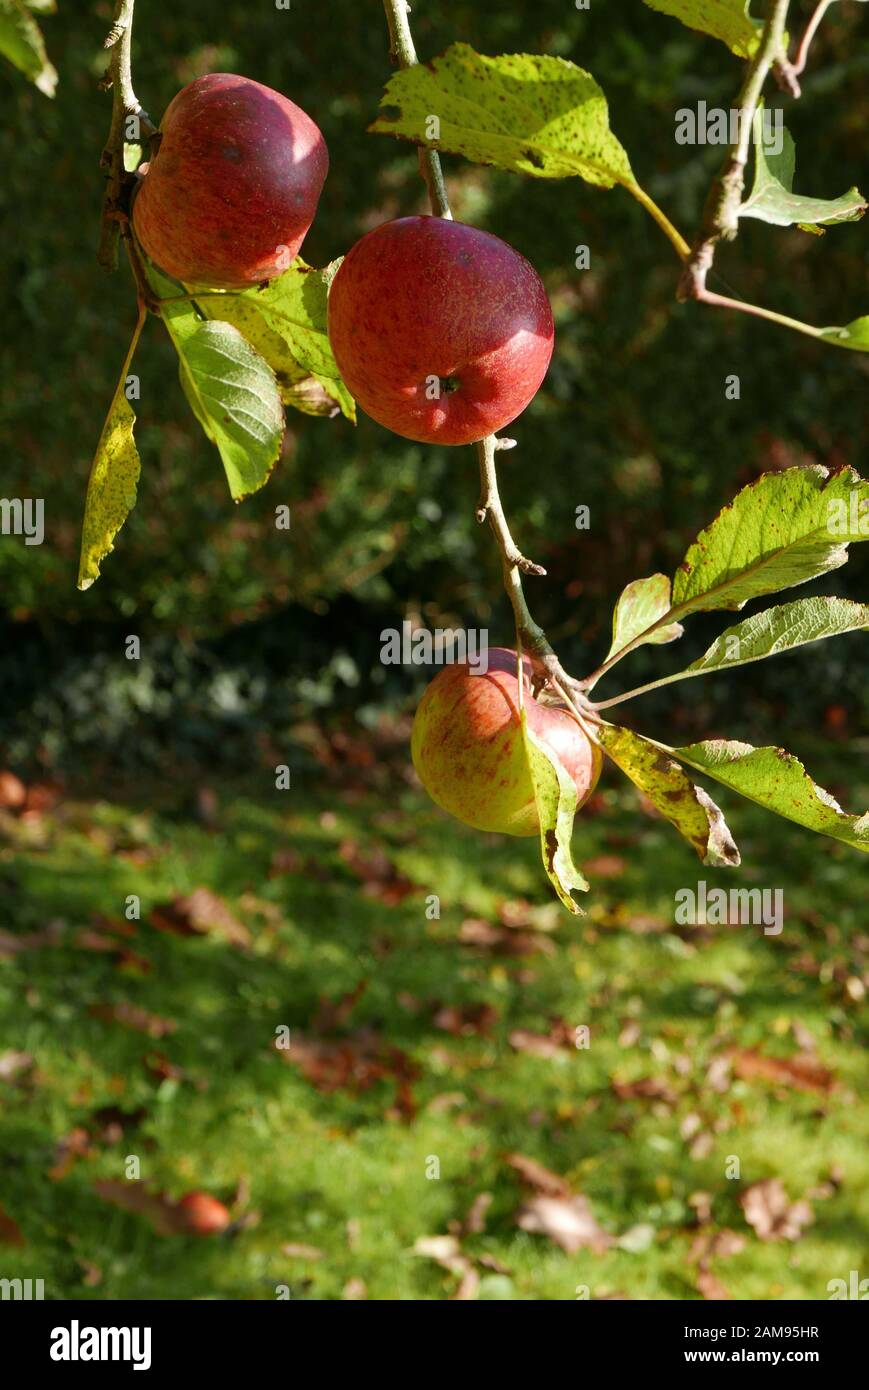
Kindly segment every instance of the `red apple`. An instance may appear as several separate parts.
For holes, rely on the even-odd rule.
[[[221,288],[245,288],[278,276],[295,258],[314,216],[328,168],[328,151],[319,128],[302,109],[276,91],[242,76],[220,73],[197,78],[176,95],[164,115],[158,151],[145,169],[133,204],[133,226],[148,256],[168,274],[184,282]]]
[[[230,1214],[224,1204],[206,1192],[197,1190],[186,1194],[177,1202],[178,1211],[182,1213],[183,1229],[193,1234],[206,1235],[222,1232],[231,1223]]]
[[[419,778],[434,802],[461,821],[478,829],[523,836],[536,834],[540,826],[521,732],[516,652],[496,647],[488,652],[488,672],[477,674],[466,664],[445,667],[426,689],[416,713],[412,734],[412,758]],[[576,786],[579,806],[590,797],[601,773],[602,755],[565,708],[540,704],[529,691],[533,666],[527,656],[523,658],[524,702],[529,729],[554,753]]]
[[[340,372],[352,394],[368,414],[398,435],[422,442],[458,445],[476,441],[510,423],[529,404],[544,378],[553,350],[554,329],[550,305],[541,279],[527,260],[505,242],[480,229],[438,217],[416,215],[387,223],[366,234],[347,254],[332,284],[328,304],[328,333]]]

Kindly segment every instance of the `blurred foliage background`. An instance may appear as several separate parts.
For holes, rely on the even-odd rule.
[[[471,450],[424,448],[391,436],[374,423],[290,417],[282,461],[267,488],[235,510],[218,459],[185,406],[169,341],[156,320],[149,324],[134,367],[141,379],[137,434],[143,465],[138,505],[97,585],[83,596],[74,589],[80,524],[89,464],[135,317],[128,269],[108,277],[95,262],[102,180],[98,166],[111,100],[97,89],[111,7],[105,0],[64,1],[42,25],[61,83],[50,102],[5,67],[0,78],[3,339],[0,360],[3,495],[46,499],[46,544],[0,537],[0,739],[12,764],[93,776],[102,764],[165,767],[180,759],[243,766],[268,730],[283,738],[306,713],[371,723],[414,702],[421,676],[379,665],[380,629],[417,616],[430,625],[488,626],[493,643],[511,639],[494,546],[473,520],[477,472]],[[660,232],[626,193],[500,174],[446,159],[454,214],[498,233],[528,256],[544,276],[557,314],[557,348],[546,386],[512,431],[520,446],[502,459],[503,495],[518,538],[551,576],[532,586],[532,605],[571,669],[581,674],[605,652],[612,604],[625,582],[657,569],[672,570],[696,530],[760,471],[808,461],[859,466],[865,452],[867,361],[746,318],[675,304],[676,260]],[[381,6],[295,0],[290,11],[190,0],[182,8],[140,1],[134,40],[135,88],[155,120],[181,85],[207,70],[236,70],[282,90],[313,114],[328,139],[332,167],[304,255],[324,265],[380,220],[425,208],[412,148],[366,132],[389,68]],[[587,14],[560,0],[496,7],[457,2],[414,7],[416,48],[424,59],[460,38],[488,53],[523,49],[561,55],[588,67],[608,94],[612,124],[651,194],[690,237],[721,149],[674,144],[674,111],[689,103],[729,106],[739,82],[739,65],[726,49],[635,3],[597,0]],[[645,698],[639,725],[687,735],[715,732],[765,740],[786,728],[798,753],[816,733],[853,733],[866,697],[853,636],[730,676]],[[719,256],[722,275],[735,292],[819,324],[843,323],[866,309],[866,228],[854,223],[817,237],[746,222],[736,245]],[[802,100],[786,111],[798,152],[797,188],[828,197],[866,179],[867,51],[859,6],[839,6],[817,41]],[[821,591],[865,594],[866,561],[860,554]],[[634,659],[629,685],[669,669],[670,651],[647,648]],[[721,624],[694,619],[680,654],[695,656]],[[292,505],[292,534],[274,530],[274,507]],[[125,634],[142,637],[142,661],[123,660]],[[725,376],[740,375],[741,401],[724,401]],[[575,270],[577,245],[591,247],[592,270]],[[575,508],[590,505],[591,531],[575,530]]]

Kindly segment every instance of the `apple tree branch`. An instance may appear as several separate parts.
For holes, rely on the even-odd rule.
[[[100,242],[96,258],[105,269],[114,270],[117,265],[117,244],[126,222],[125,192],[127,181],[124,159],[126,123],[130,116],[137,116],[142,136],[149,138],[156,133],[156,128],[136,97],[132,84],[131,57],[131,40],[135,0],[116,0],[112,27],[102,45],[109,51],[109,67],[100,85],[112,90],[112,113],[109,134],[100,162],[107,176],[107,185],[103,201]]]

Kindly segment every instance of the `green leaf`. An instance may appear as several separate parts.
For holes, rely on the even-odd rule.
[[[869,630],[869,606],[836,597],[812,597],[777,606],[750,617],[728,629],[718,637],[701,658],[691,664],[682,674],[688,676],[715,671],[760,660],[825,638],[857,630]]]
[[[285,339],[272,329],[255,304],[242,295],[214,291],[214,293],[197,293],[195,302],[205,316],[212,320],[231,323],[268,363],[274,373],[282,401],[308,413],[335,414],[339,412],[339,403],[297,361]],[[312,385],[316,393],[307,401],[304,390],[305,384]],[[317,394],[320,400],[319,408],[313,409]]]
[[[610,130],[607,100],[591,74],[568,61],[554,56],[521,54],[488,57],[476,53],[468,44],[456,43],[434,61],[397,72],[388,82],[380,104],[382,112],[369,130],[410,140],[427,147],[461,154],[472,161],[543,178],[579,176],[597,187],[609,188],[618,183],[633,189],[636,185],[626,151]],[[431,119],[436,116],[440,127],[435,138],[431,133]]]
[[[766,473],[743,489],[691,545],[673,580],[673,604],[680,618],[691,611],[741,608],[749,599],[799,585],[847,562],[849,542],[869,539],[869,485],[848,466],[832,474],[820,466],[792,467],[777,473]]]
[[[274,372],[234,326],[222,321],[201,322],[177,344],[181,361],[181,382],[190,404],[204,430],[220,452],[234,500],[239,501],[263,487],[279,458],[285,422]]]
[[[820,337],[825,340],[837,346],[851,350],[865,352],[869,351],[869,316],[863,316],[842,327],[832,327],[820,330]]]
[[[79,590],[87,590],[100,575],[101,561],[112,551],[114,540],[137,501],[137,486],[140,475],[140,461],[133,434],[136,417],[125,394],[126,377],[122,376],[118,383],[94,458],[88,483],[83,524],[78,583]]]
[[[661,747],[622,727],[602,723],[597,731],[599,741],[605,752],[625,774],[692,846],[704,864],[719,867],[740,865],[740,856],[722,813],[704,790],[694,785],[678,765]]]
[[[263,290],[254,289],[240,293],[196,291],[196,302],[208,317],[232,323],[262,355],[274,371],[284,403],[311,414],[343,414],[355,424],[356,416],[355,403],[340,375],[327,334],[327,293],[341,260],[318,271],[299,260]]]
[[[809,829],[841,841],[864,852],[869,852],[869,810],[859,817],[845,813],[829,792],[815,784],[798,759],[783,749],[773,747],[755,748],[745,743],[723,740],[711,740],[665,751],[700,772],[705,773],[760,805]]]
[[[57,71],[48,59],[42,35],[38,25],[21,0],[0,0],[0,54],[6,58],[48,97],[54,96],[58,78]]]
[[[607,659],[627,645],[668,612],[671,605],[671,585],[669,577],[663,574],[655,574],[647,578],[634,581],[626,586],[619,598],[613,615],[613,640]],[[682,635],[683,629],[677,622],[659,628],[643,639],[643,643],[662,644],[672,642]]]
[[[539,818],[542,858],[546,872],[564,906],[573,914],[583,915],[582,910],[572,896],[572,890],[588,891],[589,884],[573,862],[570,845],[577,806],[576,786],[559,761],[528,727],[524,706],[519,713],[524,743]]]
[[[284,431],[284,413],[275,375],[271,367],[232,323],[201,318],[192,304],[182,300],[161,305],[161,314],[180,358],[179,371],[181,383],[193,411],[209,439],[218,447],[234,501],[241,501],[266,483],[279,457]],[[150,266],[147,271],[152,286],[160,298],[169,298],[177,293],[175,285]]]
[[[754,131],[755,174],[751,194],[739,210],[739,217],[754,218],[776,226],[807,224],[810,231],[822,226],[858,220],[863,216],[868,204],[855,186],[837,199],[819,199],[798,195],[792,192],[795,171],[796,155],[794,142],[788,131],[782,127],[782,151],[778,154],[767,154],[763,137],[763,111],[759,109],[755,116]]]
[[[753,57],[759,45],[763,26],[749,15],[750,0],[644,0],[651,9],[675,18],[688,27],[697,30],[720,40],[727,45],[736,56],[743,58]]]

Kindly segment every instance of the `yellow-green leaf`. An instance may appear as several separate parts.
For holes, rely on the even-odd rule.
[[[10,62],[42,92],[49,97],[54,96],[58,78],[57,71],[48,59],[42,34],[36,22],[21,0],[0,0],[0,54]]]
[[[542,858],[546,872],[564,906],[575,915],[585,915],[572,896],[572,890],[588,891],[589,884],[572,860],[571,840],[577,805],[576,787],[569,775],[555,756],[528,727],[525,709],[521,711],[521,724],[525,750],[534,791],[539,820]]]
[[[118,384],[96,451],[88,484],[83,525],[78,585],[81,590],[87,590],[99,576],[102,560],[112,551],[114,540],[136,502],[140,463],[133,432],[136,417],[124,393],[125,381],[123,377]]]
[[[740,855],[721,811],[704,790],[693,784],[680,767],[661,747],[622,727],[604,724],[598,730],[599,741],[604,750],[623,772],[692,846],[704,864],[717,867],[739,866]]]
[[[762,34],[762,24],[752,18],[749,13],[750,0],[644,0],[648,7],[660,13],[676,18],[687,27],[711,36],[725,43],[737,57],[752,58],[757,50]]]
[[[582,177],[590,183],[607,189],[617,184],[636,186],[626,150],[610,130],[606,97],[592,75],[565,59],[547,55],[516,54],[491,57],[478,54],[468,44],[456,43],[432,62],[400,71],[391,78],[380,101],[381,113],[370,130],[410,140],[428,147],[460,154],[473,161],[542,178]]]

